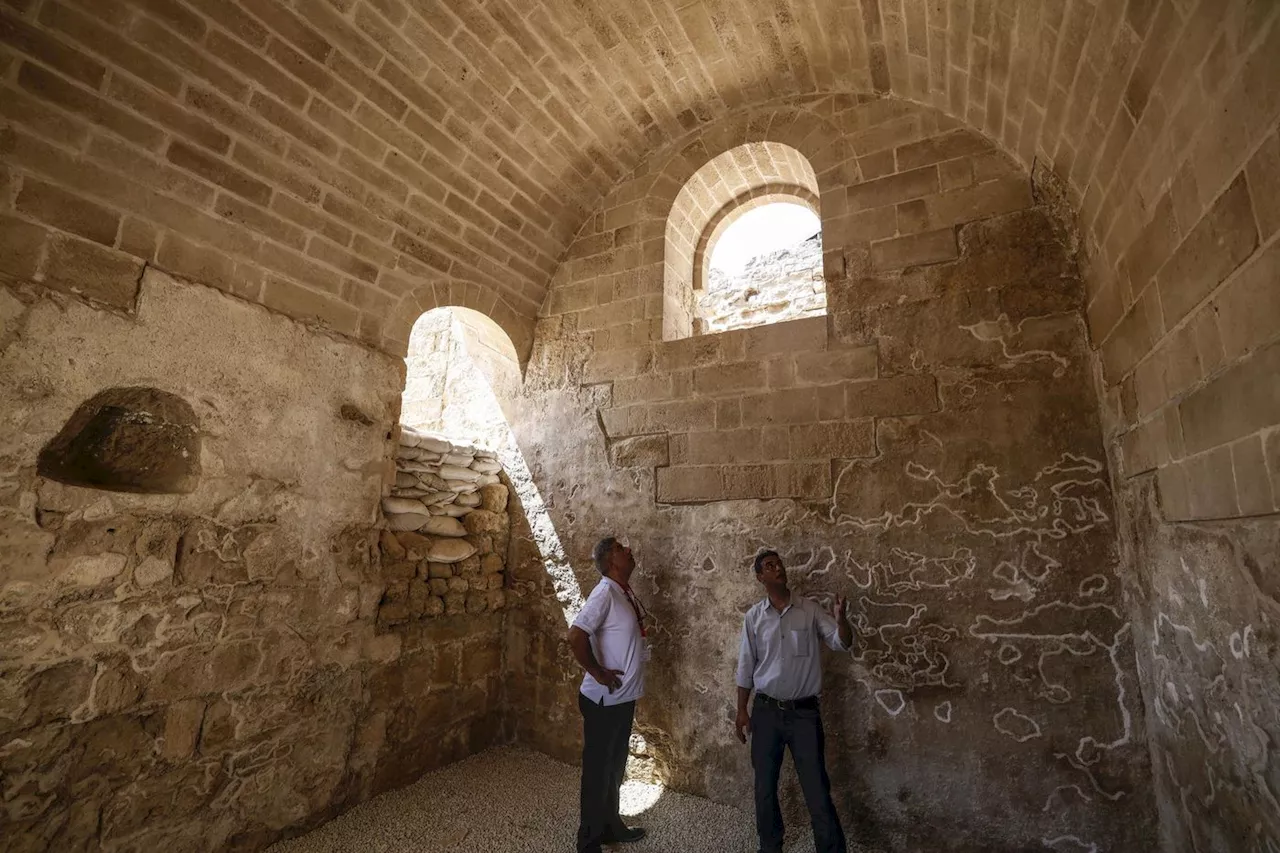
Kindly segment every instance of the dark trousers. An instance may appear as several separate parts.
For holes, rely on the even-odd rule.
[[[578,697],[579,708],[583,718],[583,746],[580,800],[580,824],[578,832],[578,850],[596,853],[604,839],[623,827],[619,812],[619,791],[624,778],[635,707],[635,701],[609,706],[593,703],[580,693]]]
[[[751,748],[757,828],[762,853],[779,853],[783,850],[784,826],[777,794],[777,789],[785,748],[790,749],[811,819],[817,853],[846,853],[846,840],[830,794],[830,781],[825,767],[824,734],[819,711],[815,708],[783,710],[758,699],[753,706]]]

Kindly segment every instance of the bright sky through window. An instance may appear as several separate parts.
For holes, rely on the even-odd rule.
[[[727,274],[739,274],[751,259],[793,246],[821,231],[820,219],[808,208],[799,204],[782,202],[762,206],[744,214],[724,231],[713,247],[710,266]]]

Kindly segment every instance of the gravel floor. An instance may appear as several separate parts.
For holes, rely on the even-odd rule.
[[[573,853],[578,814],[578,769],[530,751],[508,748],[488,751],[423,777],[414,785],[376,797],[303,837],[273,845],[267,853],[567,853]],[[694,797],[666,792],[656,786],[630,781],[624,785],[622,811],[632,825],[644,826],[650,834],[642,842],[609,848],[622,853],[754,853],[756,841],[752,814]],[[790,828],[787,853],[812,853],[813,843],[807,826]]]

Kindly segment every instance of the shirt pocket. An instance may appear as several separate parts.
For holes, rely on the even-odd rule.
[[[790,630],[786,632],[785,647],[789,655],[795,657],[809,657],[812,653],[812,632],[805,630]]]

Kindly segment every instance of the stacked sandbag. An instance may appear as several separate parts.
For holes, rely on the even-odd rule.
[[[389,495],[382,502],[388,530],[381,537],[381,560],[386,588],[379,610],[379,620],[389,626],[416,619],[448,615],[477,614],[505,607],[505,560],[509,536],[508,489],[500,481],[501,466],[495,453],[452,439],[403,426],[396,454],[397,477]]]

